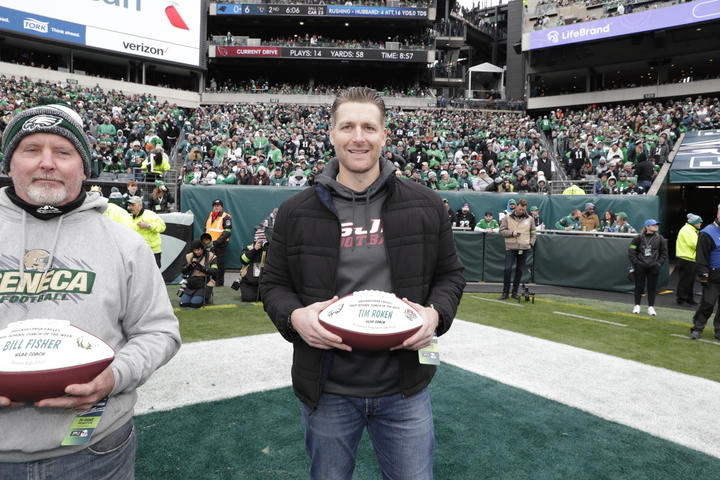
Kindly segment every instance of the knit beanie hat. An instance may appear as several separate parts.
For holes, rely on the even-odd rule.
[[[702,223],[703,220],[700,216],[690,213],[688,214],[687,215],[688,223],[691,225],[695,225],[699,223]]]
[[[2,149],[3,157],[2,172],[6,174],[10,171],[10,164],[14,151],[25,136],[37,133],[50,133],[64,137],[73,144],[83,160],[84,171],[85,177],[90,178],[91,171],[89,142],[83,130],[83,123],[79,115],[68,107],[61,105],[43,105],[26,110],[16,115],[5,128],[2,139]]]

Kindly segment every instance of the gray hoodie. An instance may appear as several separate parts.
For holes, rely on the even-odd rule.
[[[34,319],[53,319],[68,320],[74,325],[102,339],[115,350],[116,356],[111,366],[116,381],[103,416],[88,445],[61,447],[62,442],[78,412],[50,408],[38,409],[30,403],[22,407],[3,408],[0,412],[0,462],[28,462],[75,453],[100,440],[132,418],[137,388],[145,382],[155,370],[171,359],[180,347],[179,327],[168,297],[166,288],[149,247],[137,232],[102,215],[108,203],[96,192],[90,192],[82,205],[68,213],[49,220],[41,220],[33,217],[10,201],[5,188],[0,191],[0,236],[3,240],[0,258],[0,330],[12,322]]]
[[[316,181],[331,192],[333,203],[339,218],[341,230],[341,241],[336,294],[341,297],[360,290],[376,290],[392,292],[392,279],[381,222],[383,205],[388,195],[387,185],[392,179],[395,169],[392,163],[382,158],[380,160],[381,173],[374,183],[362,192],[355,192],[336,181],[340,162],[336,158],[331,160]],[[366,351],[355,349],[350,353],[340,350],[334,350],[332,365],[323,392],[340,395],[376,397],[399,393],[400,365],[397,351]]]

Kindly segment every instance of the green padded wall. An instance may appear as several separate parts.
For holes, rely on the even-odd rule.
[[[576,287],[622,292],[633,290],[627,278],[627,248],[631,239],[620,238],[555,235],[539,235],[536,247],[531,253],[526,264],[531,271],[523,274],[523,282]],[[226,211],[233,216],[233,232],[228,249],[227,269],[240,269],[239,256],[245,246],[251,243],[255,227],[286,199],[303,189],[286,187],[197,186],[183,185],[181,193],[183,213],[190,210],[195,214],[194,237],[198,238],[203,233],[205,221],[216,198],[223,199]],[[526,198],[530,206],[537,206],[548,228],[574,208],[582,209],[588,201],[594,202],[599,217],[607,209],[627,212],[629,224],[640,230],[646,218],[655,218],[662,221],[659,198],[655,196],[627,196],[557,195],[549,196],[532,194],[524,195],[457,191],[440,193],[455,211],[467,202],[479,221],[486,210],[492,211],[496,220],[499,212],[505,209],[509,199]],[[464,275],[468,282],[502,282],[504,263],[504,240],[499,235],[473,232],[456,232],[456,245],[466,268]],[[666,262],[661,274],[660,285],[667,285],[669,268]]]

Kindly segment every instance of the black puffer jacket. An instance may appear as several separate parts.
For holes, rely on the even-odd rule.
[[[668,248],[665,240],[660,234],[656,233],[652,234],[641,233],[632,239],[629,249],[629,259],[634,268],[642,268],[649,269],[664,264],[668,254]],[[645,250],[648,246],[650,249],[650,256],[645,256]]]
[[[260,286],[265,309],[283,337],[294,344],[292,377],[295,395],[312,409],[316,408],[329,365],[326,361],[331,351],[311,347],[287,326],[289,317],[294,310],[317,302],[331,299],[335,295],[341,235],[341,228],[330,193],[323,185],[316,185],[284,201],[279,209],[264,273]],[[450,220],[439,196],[424,186],[390,175],[384,184],[389,194],[382,208],[384,239],[390,264],[394,294],[425,306],[432,305],[439,312],[441,320],[437,333],[442,336],[450,327],[465,285],[462,265],[456,251]],[[419,364],[417,351],[400,350],[400,389],[404,397],[412,396],[428,385],[436,370],[435,366]]]

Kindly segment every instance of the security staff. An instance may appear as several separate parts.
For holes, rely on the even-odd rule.
[[[720,204],[718,208],[715,221],[700,231],[697,244],[696,259],[697,268],[703,290],[700,305],[693,318],[694,325],[691,329],[690,339],[699,339],[702,332],[712,312],[720,294],[720,247],[720,210]],[[720,311],[714,318],[715,339],[720,340]]]
[[[219,199],[215,199],[212,204],[213,210],[209,215],[206,221],[205,232],[212,237],[214,251],[217,261],[218,272],[216,282],[216,287],[224,286],[225,263],[226,249],[231,235],[232,223],[232,219],[231,215],[225,212],[223,202]]]

